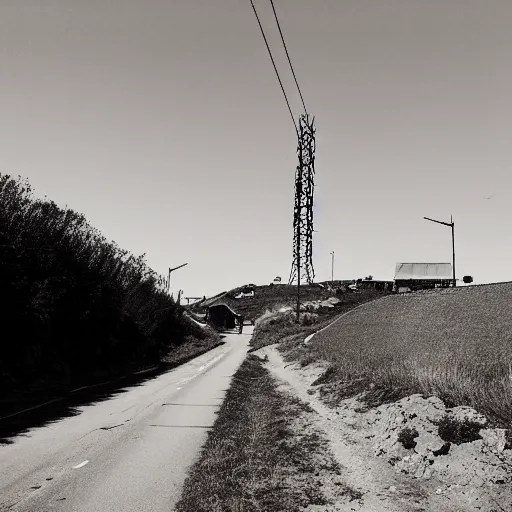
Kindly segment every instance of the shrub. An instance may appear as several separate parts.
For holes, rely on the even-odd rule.
[[[267,309],[264,314],[259,317],[255,320],[255,328],[263,328],[267,326],[286,325],[290,325],[295,323],[295,317],[293,312],[289,306],[281,306],[277,305],[271,310]]]
[[[307,326],[316,323],[318,316],[317,314],[308,312],[306,312],[302,314],[299,318],[301,325]]]
[[[415,440],[419,435],[417,431],[413,428],[406,427],[399,432],[397,440],[405,447],[403,448],[410,449],[415,448],[417,444]]]
[[[440,437],[445,441],[459,445],[459,444],[471,442],[482,438],[479,433],[482,426],[476,422],[472,422],[466,419],[462,421],[446,416],[439,422],[438,431]]]
[[[164,291],[166,280],[147,267],[144,255],[136,257],[109,241],[87,222],[85,216],[69,209],[61,209],[53,201],[34,199],[29,182],[0,174],[0,318],[3,330],[2,357],[0,363],[0,385],[5,393],[14,388],[26,387],[38,381],[51,379],[61,382],[80,381],[116,368],[156,361],[162,353],[181,343],[193,327],[182,320],[182,309]]]

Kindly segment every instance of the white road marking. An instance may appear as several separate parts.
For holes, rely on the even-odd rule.
[[[73,466],[73,469],[78,469],[86,465],[89,461],[90,460],[86,460],[81,463],[75,466]]]
[[[179,385],[186,383],[194,379],[200,375],[204,370],[211,366],[224,357],[225,354],[222,354],[211,360],[206,364],[198,368],[192,376],[182,380],[177,383]]]
[[[208,362],[204,365],[199,368],[194,376],[195,377],[203,370],[212,366],[217,362],[223,358],[226,354],[227,353],[223,353],[218,356],[214,358]]]
[[[177,387],[177,391],[178,390],[182,389],[182,387]]]

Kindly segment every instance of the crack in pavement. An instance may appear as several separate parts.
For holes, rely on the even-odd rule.
[[[125,424],[123,423],[121,424],[115,425],[108,427],[100,427],[100,430],[110,430],[121,426]]]

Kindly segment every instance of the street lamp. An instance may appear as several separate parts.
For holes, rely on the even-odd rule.
[[[452,221],[449,223],[439,221],[425,217],[423,218],[426,220],[445,225],[451,227],[452,237],[452,259],[453,283],[453,287],[456,287],[455,261],[455,255],[454,234],[454,224],[452,216],[451,216],[450,220]]]
[[[178,269],[183,267],[187,265],[189,263],[186,263],[172,269],[170,268],[169,267],[168,280],[168,294],[170,291],[170,284],[171,272]]]
[[[331,274],[331,283],[333,287],[333,280],[334,282],[333,276],[334,260],[334,251],[333,251],[330,253],[332,257]]]

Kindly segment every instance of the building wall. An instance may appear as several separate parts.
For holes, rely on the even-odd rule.
[[[218,306],[214,306],[209,308],[208,313],[208,321],[213,324],[220,328],[229,329],[235,328],[236,324],[236,315],[230,311],[227,307]]]
[[[429,279],[427,280],[395,280],[394,290],[397,291],[399,288],[404,287],[410,288],[412,291],[424,289],[432,289],[438,287],[448,287],[452,284],[451,280],[445,280]]]

